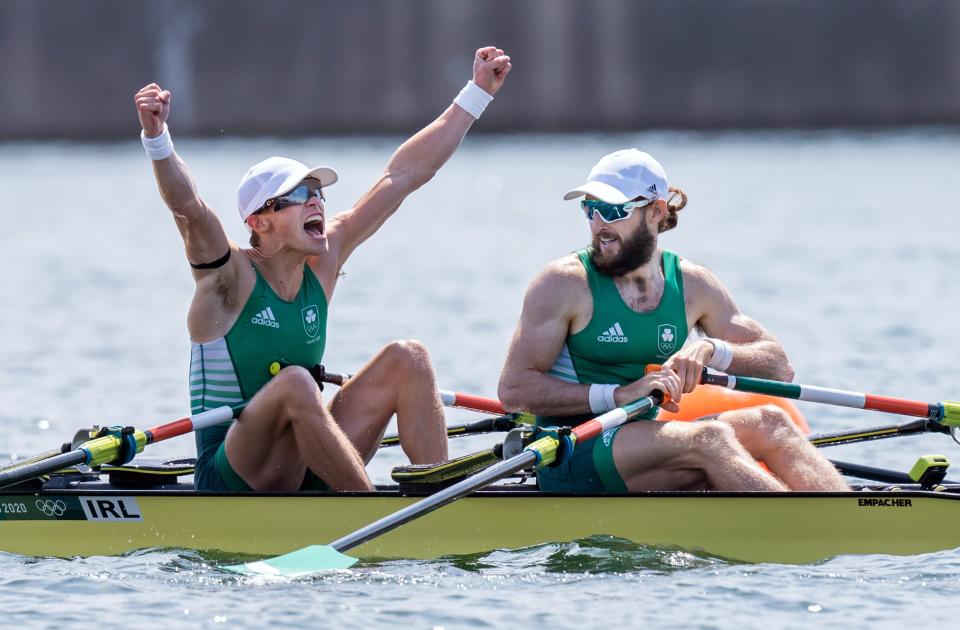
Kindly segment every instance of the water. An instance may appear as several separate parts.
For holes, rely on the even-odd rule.
[[[452,161],[349,261],[332,306],[326,364],[333,371],[353,371],[389,339],[418,338],[430,348],[442,388],[492,395],[527,283],[545,263],[584,244],[587,229],[575,204],[561,201],[562,192],[580,183],[597,157],[618,147],[639,146],[659,156],[672,180],[691,196],[677,229],[663,237],[664,245],[714,270],[743,308],[780,338],[791,356],[798,382],[932,401],[959,397],[956,339],[955,245],[960,132],[924,130],[882,133],[722,134],[655,133],[612,136],[470,137]],[[526,624],[562,627],[601,625],[792,626],[820,623],[877,626],[950,620],[949,606],[929,605],[937,595],[952,595],[960,576],[960,556],[954,551],[910,558],[849,556],[809,566],[749,565],[597,538],[430,562],[391,562],[285,584],[222,575],[192,551],[150,550],[119,558],[31,559],[0,553],[0,606],[7,621],[36,625],[87,621],[94,609],[131,624],[185,626],[244,625],[465,627]],[[0,333],[0,458],[48,449],[90,424],[159,424],[185,415],[188,348],[184,319],[193,287],[178,235],[156,192],[148,164],[135,139],[119,145],[17,144],[0,146],[0,187],[7,219],[0,240],[7,262],[0,270],[5,320]],[[232,239],[246,239],[232,202],[236,184],[249,163],[276,153],[335,166],[342,179],[328,194],[330,211],[347,208],[376,177],[400,138],[177,141],[207,201],[218,209]],[[830,449],[833,458],[906,470],[921,453],[956,455],[956,446],[944,436],[924,436]],[[887,423],[890,416],[807,404],[802,407],[816,432]],[[369,467],[374,480],[383,483],[404,455],[396,449],[380,453]],[[152,448],[156,455],[191,454],[192,439],[178,438]],[[474,437],[453,441],[453,455],[479,449],[495,437]],[[452,411],[451,423],[471,417]]]

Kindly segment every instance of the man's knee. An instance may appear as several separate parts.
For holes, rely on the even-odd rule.
[[[775,435],[785,436],[786,434],[797,435],[801,435],[789,414],[779,406],[772,404],[766,404],[755,408],[759,414],[758,427],[760,431],[768,435]]]
[[[381,354],[382,358],[391,368],[408,373],[432,373],[432,367],[428,350],[421,342],[414,340],[397,340],[386,345]]]
[[[270,393],[275,396],[280,402],[281,409],[288,415],[296,415],[304,406],[315,407],[322,404],[322,399],[319,387],[315,380],[308,370],[299,366],[289,366],[280,371],[270,382]]]
[[[735,431],[731,426],[725,423],[713,420],[707,420],[694,423],[690,425],[691,441],[695,450],[701,454],[711,456],[719,452],[735,450],[737,441]]]

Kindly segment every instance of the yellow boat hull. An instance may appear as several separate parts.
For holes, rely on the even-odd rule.
[[[620,496],[561,496],[525,491],[492,491],[460,500],[351,550],[357,557],[426,559],[574,540],[596,535],[609,535],[652,546],[681,548],[748,562],[807,563],[842,554],[916,554],[960,547],[960,535],[951,524],[960,517],[960,496],[946,492],[757,493],[649,493]],[[78,556],[113,555],[144,548],[183,548],[240,554],[277,555],[311,544],[326,543],[418,500],[393,493],[324,495],[212,495],[184,491],[128,492],[110,490],[98,493],[61,491],[0,495],[0,551],[36,556]]]

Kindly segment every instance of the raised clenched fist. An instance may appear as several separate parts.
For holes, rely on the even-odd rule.
[[[151,137],[159,136],[169,115],[171,99],[171,93],[162,89],[154,82],[140,89],[135,96],[135,102],[139,119],[146,136]]]
[[[489,94],[494,95],[502,86],[505,79],[512,67],[510,57],[504,54],[504,50],[491,46],[481,48],[476,51],[473,67],[473,82]]]

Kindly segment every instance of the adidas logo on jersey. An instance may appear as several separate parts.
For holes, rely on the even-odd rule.
[[[270,307],[269,306],[251,318],[251,323],[260,325],[279,329],[279,325]]]
[[[627,343],[629,339],[624,333],[618,321],[607,331],[597,337],[598,342],[613,343]]]

